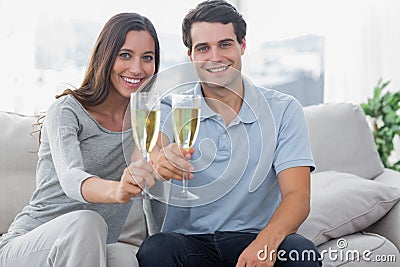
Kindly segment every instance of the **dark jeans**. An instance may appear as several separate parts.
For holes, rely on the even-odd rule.
[[[190,235],[186,235],[174,233],[159,233],[149,237],[142,243],[137,254],[139,265],[145,267],[163,266],[170,267],[174,266],[207,267],[222,267],[235,266],[240,255],[245,248],[256,238],[257,234],[234,232],[217,232],[214,234]],[[297,234],[292,234],[285,238],[278,249],[281,260],[277,259],[274,266],[278,267],[285,266],[299,266],[303,267],[314,266],[321,266],[320,262],[318,262],[319,254],[314,244],[309,240]],[[304,261],[301,256],[303,251],[308,251],[303,255],[308,255],[310,250],[314,256],[310,262],[306,256]],[[297,255],[299,255],[300,261],[295,260]],[[260,254],[263,258],[266,254]]]

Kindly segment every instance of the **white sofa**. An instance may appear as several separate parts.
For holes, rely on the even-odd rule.
[[[300,228],[298,232],[313,240],[323,255],[324,266],[382,266],[385,259],[384,266],[399,266],[400,258],[400,205],[398,201],[400,197],[400,173],[383,168],[374,144],[372,134],[362,111],[358,106],[347,103],[313,105],[304,109],[309,124],[312,147],[317,169],[312,175],[311,214]],[[5,232],[15,216],[29,200],[35,185],[35,171],[37,156],[35,152],[38,148],[37,135],[31,135],[33,125],[37,118],[32,116],[22,116],[14,113],[0,112],[0,123],[4,128],[0,133],[0,211],[0,234]],[[141,228],[147,221],[142,213],[135,215],[137,221],[128,220],[120,241],[138,246],[148,233]]]
[[[336,103],[311,106],[304,109],[309,128],[313,154],[317,170],[312,174],[311,197],[311,213],[301,226],[298,232],[310,238],[324,254],[324,266],[399,266],[400,260],[400,206],[399,201],[400,179],[400,173],[384,168],[377,152],[372,133],[362,110],[359,106],[348,103]],[[360,256],[358,260],[351,257],[357,253]],[[327,255],[331,251],[331,256]]]

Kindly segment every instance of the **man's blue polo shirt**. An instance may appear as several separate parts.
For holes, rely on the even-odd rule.
[[[216,114],[202,98],[200,129],[194,146],[195,152],[191,159],[195,169],[194,178],[189,181],[189,189],[201,198],[197,200],[185,201],[169,200],[169,204],[162,229],[163,232],[174,232],[186,234],[206,234],[221,231],[259,232],[265,227],[281,200],[277,174],[285,169],[298,166],[309,166],[312,172],[314,166],[307,125],[301,105],[292,97],[275,91],[257,87],[244,79],[244,97],[243,104],[237,117],[227,127],[221,116]],[[161,131],[168,136],[170,141],[174,142],[171,120],[171,100],[167,96],[162,102]],[[181,181],[172,180],[170,196],[181,190]],[[193,90],[197,94],[202,94],[199,83]]]

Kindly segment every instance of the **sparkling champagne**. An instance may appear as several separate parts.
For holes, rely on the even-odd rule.
[[[180,147],[187,149],[191,148],[196,139],[198,133],[200,120],[199,121],[200,113],[200,108],[174,108],[172,115],[173,129],[175,140]]]
[[[160,110],[145,110],[137,109],[132,111],[132,124],[133,136],[137,146],[143,151],[151,152],[155,145],[157,141],[160,123]]]

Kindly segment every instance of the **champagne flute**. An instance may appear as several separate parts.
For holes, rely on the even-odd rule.
[[[176,94],[172,94],[172,120],[173,130],[175,141],[179,147],[189,151],[196,139],[199,129],[200,119],[201,95]],[[198,196],[192,193],[188,189],[188,180],[183,173],[182,182],[183,184],[182,191],[172,196],[173,199],[182,200],[194,200],[199,198]]]
[[[133,137],[137,146],[141,152],[144,159],[148,162],[150,161],[149,153],[152,151],[157,141],[160,123],[160,107],[159,94],[152,92],[137,92],[131,94],[131,116]],[[134,198],[152,199],[153,197],[148,192],[146,183],[145,182],[140,196]]]

